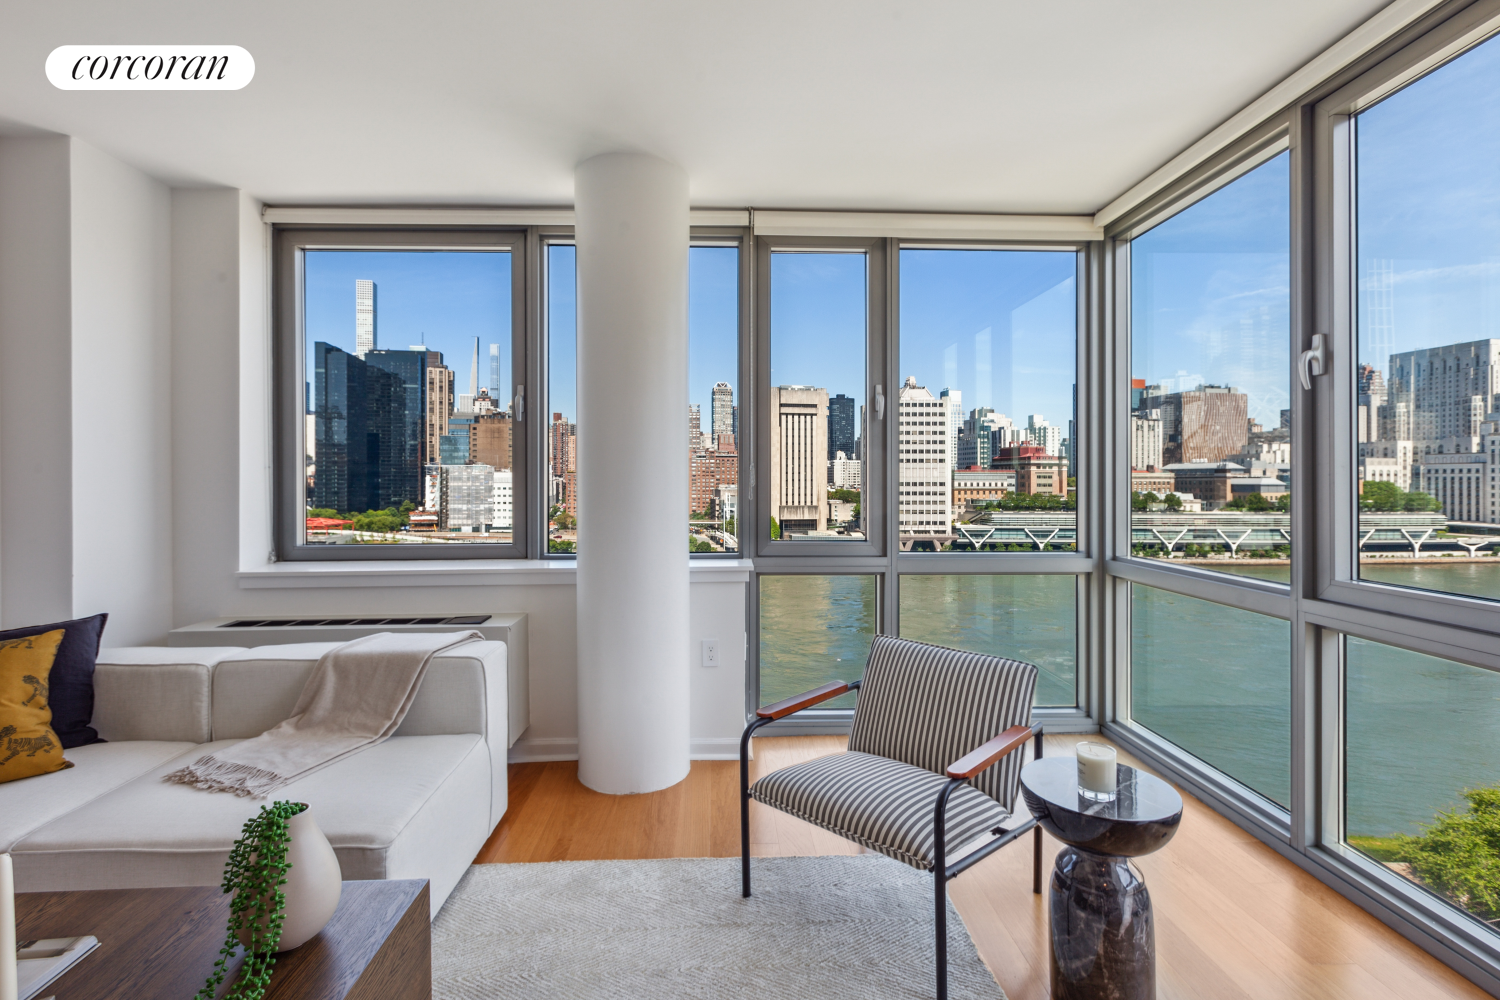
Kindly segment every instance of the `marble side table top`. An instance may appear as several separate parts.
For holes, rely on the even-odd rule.
[[[1024,800],[1042,827],[1062,842],[1096,854],[1126,857],[1146,855],[1160,849],[1172,838],[1181,820],[1183,804],[1180,796],[1168,783],[1135,768],[1117,764],[1118,793],[1115,800],[1100,802],[1084,798],[1078,790],[1076,757],[1061,756],[1032,761],[1022,769],[1020,779]]]

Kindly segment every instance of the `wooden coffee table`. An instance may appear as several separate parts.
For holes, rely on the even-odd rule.
[[[109,998],[191,1000],[210,973],[224,939],[230,897],[215,886],[17,894],[17,932],[20,940],[94,935],[101,946],[44,990],[42,996],[54,994],[61,1000],[105,1000]],[[339,906],[327,927],[309,943],[277,957],[267,1000],[431,1000],[430,892],[426,880],[344,881]],[[230,967],[238,972],[238,957]]]

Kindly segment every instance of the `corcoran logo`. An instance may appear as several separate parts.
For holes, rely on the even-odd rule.
[[[255,60],[245,48],[231,45],[190,46],[181,45],[130,46],[122,45],[64,45],[53,50],[46,60],[46,74],[52,85],[65,90],[239,90],[254,78]]]

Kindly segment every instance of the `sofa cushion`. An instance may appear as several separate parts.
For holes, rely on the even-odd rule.
[[[46,633],[0,641],[0,784],[56,771],[68,767],[59,738],[51,725],[52,713],[48,703],[48,680],[65,630],[57,629]]]
[[[304,643],[257,647],[226,657],[215,670],[213,693],[213,739],[243,739],[258,735],[289,717],[319,657],[340,643]],[[397,736],[478,733],[504,746],[506,733],[488,734],[486,722],[494,707],[487,702],[495,696],[505,697],[504,674],[495,678],[496,691],[489,691],[484,672],[485,660],[499,657],[498,665],[504,667],[503,642],[473,642],[434,657]],[[493,719],[502,724],[507,716],[503,699]]]
[[[8,630],[0,633],[0,641],[38,635],[62,628],[65,633],[52,668],[49,697],[52,713],[52,728],[57,734],[64,750],[97,742],[100,738],[90,722],[95,702],[93,675],[101,638],[108,615],[99,614],[88,618]]]
[[[491,787],[489,753],[478,735],[394,737],[283,787],[274,798],[309,803],[312,816],[334,847],[345,879],[430,878],[435,912],[488,837]],[[238,741],[219,741],[188,750],[117,789],[25,835],[13,849],[18,891],[218,884],[229,852],[245,821],[258,811],[263,802],[162,781],[162,776],[202,756],[228,748]]]
[[[172,760],[194,748],[192,744],[181,742],[130,742],[126,743],[98,743],[72,749],[66,753],[72,768],[0,785],[0,853],[7,852],[24,835],[82,806],[166,761]]]
[[[241,651],[241,647],[167,648],[110,648],[100,652],[95,675],[96,702],[93,723],[103,738],[118,741],[143,740],[170,740],[203,743],[211,739],[211,698],[213,670],[221,660]]]

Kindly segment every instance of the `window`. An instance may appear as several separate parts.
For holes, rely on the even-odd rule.
[[[870,575],[764,575],[759,578],[759,651],[761,704],[771,704],[833,680],[851,681],[862,677],[874,635],[879,631],[877,578]],[[819,709],[853,709],[855,694],[848,694],[821,704]]]
[[[1291,628],[1289,622],[1137,584],[1131,587],[1130,715],[1133,720],[1286,809],[1290,807],[1290,770]]]
[[[1172,560],[1210,570],[1285,582],[1290,581],[1291,402],[1289,392],[1290,254],[1290,154],[1283,152],[1130,241],[1131,358],[1128,421],[1131,511],[1130,552],[1139,557]]]
[[[577,347],[576,250],[572,244],[549,244],[546,248],[546,320],[548,411],[546,463],[548,516],[546,528],[548,554],[576,553],[578,532],[577,483],[577,425],[576,421]]]
[[[689,248],[689,412],[690,500],[689,551],[695,554],[738,552],[737,519],[739,500],[740,411],[738,385],[740,313],[740,248],[736,245],[699,245]]]
[[[1076,578],[1072,576],[999,575],[965,574],[961,575],[903,575],[900,579],[900,632],[904,638],[1033,663],[1039,668],[1034,704],[1072,707],[1076,702]]]
[[[898,391],[898,535],[905,550],[950,552],[1076,550],[1076,353],[1077,335],[1076,256],[1073,252],[905,248],[900,251],[900,385]]]
[[[519,481],[524,444],[513,407],[525,352],[514,336],[522,248],[515,233],[386,233],[279,229],[277,282],[280,452],[278,466],[278,557],[290,560],[523,555],[524,484]]]
[[[866,390],[869,285],[867,253],[777,250],[769,253],[770,311],[769,377],[762,420],[765,425],[765,521],[769,540],[792,542],[864,542],[868,536],[868,512],[863,500],[871,443],[867,433]]]
[[[1345,639],[1345,839],[1348,844],[1441,899],[1487,922],[1500,921],[1500,897],[1495,880],[1494,861],[1500,816],[1500,673],[1351,636]]]
[[[1491,40],[1355,116],[1358,280],[1357,315],[1358,362],[1354,397],[1358,503],[1357,572],[1364,580],[1500,600],[1500,412],[1500,180],[1494,169],[1500,150],[1500,44]]]

